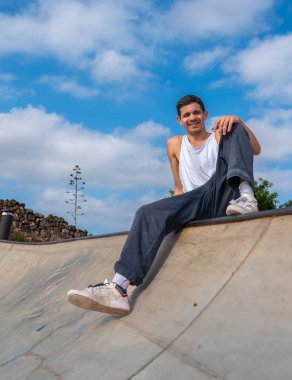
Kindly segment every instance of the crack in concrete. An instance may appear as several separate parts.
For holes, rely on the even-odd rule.
[[[57,373],[54,369],[49,366],[44,364],[46,357],[43,356],[38,354],[33,353],[29,353],[29,354],[23,356],[31,357],[35,357],[35,358],[40,361],[39,365],[28,374],[26,378],[28,380],[36,373],[40,370],[44,370],[48,372],[54,376],[57,380],[63,380],[63,376]]]
[[[39,340],[28,349],[24,352],[18,355],[13,356],[11,359],[1,364],[0,363],[0,368],[5,366],[18,359],[24,356],[30,355],[36,347],[42,343],[47,339],[49,338],[57,332],[62,329],[70,326],[75,324],[78,321],[84,317],[86,313],[89,313],[86,311],[79,316],[74,319],[69,321],[62,325],[61,325]],[[78,336],[76,340],[80,337],[79,333]]]

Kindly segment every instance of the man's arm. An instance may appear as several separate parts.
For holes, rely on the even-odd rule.
[[[254,153],[254,155],[259,155],[261,151],[261,146],[253,132],[251,131],[239,117],[235,116],[222,116],[216,121],[212,127],[212,130],[217,132],[216,134],[217,139],[216,137],[217,142],[220,141],[220,136],[224,135],[229,132],[230,132],[234,123],[238,123],[241,124],[248,134]]]
[[[169,138],[167,141],[167,154],[169,159],[172,172],[174,181],[174,195],[178,195],[183,193],[183,189],[179,176],[179,156],[182,138],[182,136],[176,136]]]

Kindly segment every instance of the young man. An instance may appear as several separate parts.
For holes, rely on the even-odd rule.
[[[186,136],[174,136],[167,141],[167,151],[174,179],[174,197],[166,198],[139,208],[135,217],[119,259],[114,265],[115,275],[111,283],[106,282],[89,287],[84,290],[70,290],[67,294],[69,301],[75,305],[86,309],[108,313],[124,315],[130,313],[130,306],[127,294],[127,289],[130,284],[138,286],[142,283],[153,262],[164,236],[193,220],[205,219],[236,214],[250,213],[258,211],[257,204],[253,191],[253,155],[259,154],[261,149],[260,145],[252,131],[237,116],[221,116],[212,127],[213,133],[206,132],[205,124],[208,114],[201,99],[193,95],[187,95],[178,100],[177,107],[177,121],[185,128]]]

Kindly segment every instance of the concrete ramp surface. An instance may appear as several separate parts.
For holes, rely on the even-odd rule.
[[[119,317],[77,309],[66,300],[66,292],[71,288],[83,288],[92,283],[100,282],[113,275],[113,263],[118,257],[126,236],[125,234],[82,239],[51,244],[21,244],[0,242],[0,310],[1,314],[0,337],[0,378],[4,380],[96,379],[115,380],[133,379],[138,380],[154,379],[205,380],[292,380],[292,215],[287,215],[283,213],[262,215],[254,219],[222,218],[221,223],[195,224],[167,237],[145,282],[141,287],[130,289],[130,298],[133,310],[127,317]]]

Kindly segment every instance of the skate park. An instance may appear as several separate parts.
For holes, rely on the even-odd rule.
[[[142,380],[146,379],[245,380],[290,380],[292,372],[291,356],[292,352],[292,292],[291,283],[292,261],[292,208],[261,212],[247,216],[227,217],[193,223],[166,237],[144,284],[137,288],[131,287],[130,296],[132,311],[128,316],[121,317],[92,312],[76,308],[67,301],[66,292],[71,288],[83,288],[113,275],[113,264],[117,258],[126,237],[127,232],[41,244],[19,243],[0,241],[1,323],[1,351],[0,378],[5,380],[30,379],[107,379],[116,380],[131,379]]]

